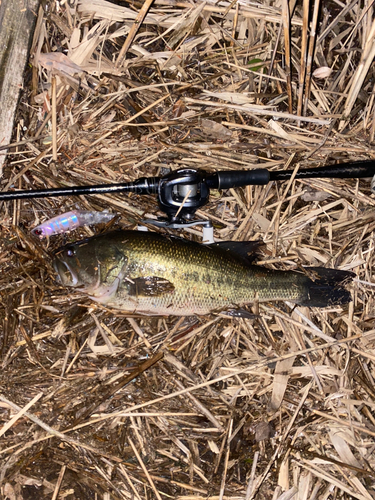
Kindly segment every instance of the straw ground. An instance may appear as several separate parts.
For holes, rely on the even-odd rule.
[[[60,287],[56,282],[49,255],[64,241],[73,241],[109,228],[97,226],[38,242],[29,231],[42,221],[72,209],[109,210],[119,215],[113,227],[135,228],[142,219],[160,216],[154,196],[108,195],[26,200],[1,204],[0,274],[1,306],[0,486],[3,498],[132,499],[352,499],[374,499],[375,437],[375,293],[374,265],[375,198],[368,180],[293,180],[213,193],[208,204],[197,215],[213,222],[216,240],[264,240],[260,262],[272,268],[293,269],[316,265],[352,270],[357,276],[352,287],[353,301],[348,307],[309,309],[282,303],[258,305],[255,319],[233,319],[220,316],[157,319],[131,316],[94,305],[87,297]],[[310,1],[198,2],[171,0],[112,2],[101,0],[46,1],[40,8],[14,134],[14,145],[8,153],[1,182],[2,190],[126,182],[184,167],[214,170],[303,168],[374,158],[375,111],[373,62],[375,46],[374,6],[371,2]],[[181,233],[185,238],[200,239],[200,228],[192,228]]]

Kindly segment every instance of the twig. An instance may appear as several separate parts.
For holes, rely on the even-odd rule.
[[[308,103],[310,96],[312,69],[313,59],[315,47],[316,31],[318,19],[319,10],[320,6],[320,0],[314,0],[314,8],[311,26],[309,41],[308,53],[306,69],[305,97],[304,108],[304,115],[306,115]]]
[[[284,34],[285,56],[285,70],[287,78],[288,109],[289,113],[292,114],[293,110],[292,92],[291,79],[292,76],[291,71],[291,62],[290,39],[290,19],[289,0],[282,0],[282,17]]]
[[[301,53],[300,63],[299,82],[299,90],[298,97],[297,114],[302,116],[303,98],[303,93],[305,84],[306,72],[306,55],[308,35],[308,29],[309,7],[309,0],[303,0],[303,23],[302,30]]]
[[[157,489],[150,475],[149,474],[147,469],[134,444],[131,439],[132,438],[128,438],[128,441],[132,448],[135,455],[145,474],[148,480],[150,485],[154,492],[158,500],[162,500],[158,490]]]
[[[146,15],[154,0],[145,0],[145,1],[136,18],[129,32],[126,40],[118,56],[115,66],[116,68],[120,66],[130,46],[144,19]]]
[[[52,103],[52,110],[51,108],[52,114],[52,155],[53,161],[57,161],[57,111],[56,88],[56,76],[52,74],[51,81]]]

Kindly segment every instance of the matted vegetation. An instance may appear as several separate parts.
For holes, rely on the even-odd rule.
[[[217,240],[263,240],[260,264],[284,270],[317,265],[355,271],[350,306],[310,309],[283,303],[258,305],[256,319],[232,319],[215,314],[208,317],[164,318],[134,317],[93,304],[88,298],[57,285],[50,255],[60,244],[109,229],[100,225],[40,241],[29,233],[40,222],[71,209],[108,210],[120,215],[112,227],[135,228],[145,216],[155,219],[159,214],[154,196],[106,195],[40,199],[1,203],[0,277],[1,303],[0,483],[3,498],[132,499],[350,499],[369,500],[375,496],[375,394],[374,390],[375,330],[374,258],[375,202],[368,180],[303,179],[212,193],[208,205],[197,212],[199,217],[212,220]],[[183,167],[209,169],[298,169],[373,158],[375,126],[374,77],[375,20],[372,2],[252,2],[156,0],[152,3],[95,0],[47,1],[41,6],[14,137],[1,180],[1,190],[125,182]],[[199,226],[179,233],[187,238],[200,240]]]

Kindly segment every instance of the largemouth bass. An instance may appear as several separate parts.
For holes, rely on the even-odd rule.
[[[322,268],[306,268],[306,274],[302,272],[273,270],[251,264],[247,256],[250,242],[229,242],[205,245],[174,237],[167,237],[153,232],[125,231],[120,230],[99,235],[61,248],[56,252],[53,263],[62,285],[73,287],[89,295],[93,300],[111,307],[132,313],[152,315],[203,315],[215,311],[240,308],[256,301],[260,302],[286,300],[301,305],[321,307],[350,302],[351,296],[344,286],[355,276],[351,272]]]

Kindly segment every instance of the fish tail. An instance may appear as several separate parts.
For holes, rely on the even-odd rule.
[[[351,282],[355,275],[353,272],[319,267],[304,268],[308,276],[307,287],[305,296],[296,301],[299,305],[311,307],[325,307],[335,305],[340,305],[348,303],[352,301],[351,293],[346,289],[346,285]]]

